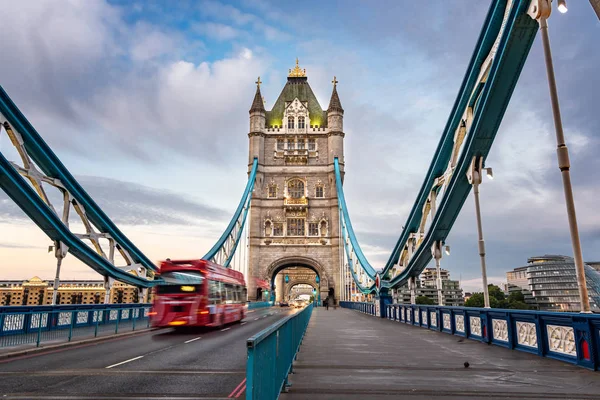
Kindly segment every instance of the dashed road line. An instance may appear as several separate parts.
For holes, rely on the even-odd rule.
[[[197,340],[201,339],[201,337],[196,337],[198,338],[191,339],[184,342],[185,344],[193,342]]]
[[[109,369],[123,364],[128,363],[142,358],[145,356],[140,356],[115,364],[106,367],[104,368]]]

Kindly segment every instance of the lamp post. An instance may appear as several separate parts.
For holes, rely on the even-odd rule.
[[[438,301],[438,305],[442,306],[444,305],[444,301],[442,289],[441,268],[440,263],[441,265],[442,251],[442,241],[436,241],[432,246],[431,250],[433,258],[435,259],[436,269],[436,281]]]
[[[475,202],[476,215],[478,235],[478,244],[482,273],[482,278],[484,301],[484,308],[490,308],[489,294],[488,289],[486,264],[485,255],[485,242],[483,236],[481,217],[479,193],[479,186],[482,182],[482,178],[481,174],[483,165],[483,158],[479,156],[475,156],[472,160],[471,164],[467,173],[468,182],[473,186],[473,190]],[[489,177],[493,177],[491,168],[486,168]]]
[[[558,165],[561,172],[572,244],[576,269],[576,273],[582,313],[591,313],[586,281],[583,259],[578,227],[570,174],[570,165],[568,149],[565,143],[555,78],[551,50],[549,40],[547,20],[551,13],[551,5],[550,0],[534,0],[529,9],[528,14],[539,23],[543,46],[554,122],[556,135]],[[566,1],[563,0],[559,2],[559,10],[564,13],[566,10]]]

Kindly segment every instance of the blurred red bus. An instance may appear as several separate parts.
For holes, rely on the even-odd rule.
[[[149,313],[153,327],[175,327],[196,326],[219,327],[225,324],[240,321],[245,317],[247,293],[246,284],[242,273],[221,266],[206,260],[183,260],[173,261],[168,259],[160,263],[159,276],[164,282],[154,288],[153,308]]]

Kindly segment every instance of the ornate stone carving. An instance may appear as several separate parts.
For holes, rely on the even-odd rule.
[[[465,333],[464,319],[464,316],[462,315],[455,315],[455,327],[456,331]]]
[[[450,314],[448,313],[443,313],[443,328],[449,330],[451,330],[451,323]]]
[[[40,318],[41,320],[42,328],[47,326],[48,317],[48,313],[44,313],[42,314],[33,314],[31,318],[30,327],[33,328],[39,328],[40,326]]]
[[[494,339],[499,341],[508,342],[508,329],[507,320],[493,319],[492,318],[493,336]]]
[[[473,335],[482,336],[481,323],[481,318],[479,317],[470,316],[469,318],[470,326],[470,333]]]
[[[60,326],[62,326],[71,324],[71,316],[72,316],[71,312],[61,312],[59,313],[58,324]]]
[[[76,317],[76,323],[78,324],[87,323],[88,321],[88,316],[89,316],[88,312],[84,311],[78,311]]]
[[[3,331],[7,331],[20,330],[24,328],[24,314],[9,314],[4,317],[3,330]]]
[[[525,346],[537,348],[538,347],[537,340],[537,333],[535,323],[516,321],[517,335],[517,343]]]
[[[546,325],[547,330],[549,350],[555,352],[572,356],[576,356],[576,349],[574,333],[574,329],[571,327],[552,325]]]

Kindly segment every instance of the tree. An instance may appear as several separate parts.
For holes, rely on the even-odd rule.
[[[514,309],[531,309],[534,308],[525,303],[524,296],[521,291],[512,292],[507,298],[498,286],[491,284],[488,286],[488,290],[491,308]],[[480,308],[484,307],[484,300],[483,293],[477,293],[473,294],[465,303],[465,307],[478,307]]]
[[[434,300],[428,297],[424,296],[419,296],[415,298],[415,303],[421,305],[433,305],[435,304]]]
[[[465,307],[484,307],[484,300],[483,293],[476,292],[478,293],[473,293],[469,299],[465,302]]]

